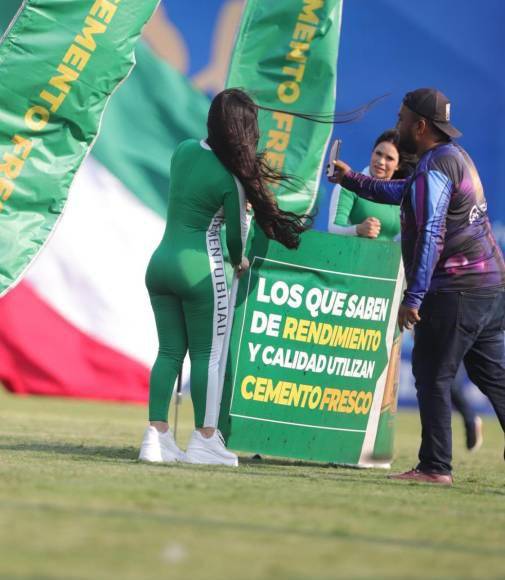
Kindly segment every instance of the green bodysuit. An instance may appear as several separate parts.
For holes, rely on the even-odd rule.
[[[333,190],[329,215],[328,232],[344,235],[358,235],[356,226],[369,217],[376,217],[381,223],[381,228],[377,239],[382,240],[393,240],[400,234],[400,211],[399,206],[395,205],[383,204],[374,202],[361,198],[354,193],[343,188],[338,184]],[[362,173],[369,175],[367,167]]]
[[[146,281],[155,317],[159,340],[159,352],[151,373],[149,404],[149,421],[167,421],[169,404],[175,381],[182,367],[183,360],[188,349],[191,362],[191,376],[190,380],[196,427],[217,426],[220,402],[219,383],[219,363],[228,321],[228,293],[220,235],[221,225],[226,222],[226,243],[232,265],[241,263],[247,232],[244,190],[240,183],[220,162],[207,144],[196,140],[187,140],[180,144],[172,156],[166,228],[162,239],[148,265]]]

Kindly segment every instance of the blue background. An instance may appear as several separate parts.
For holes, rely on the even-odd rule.
[[[505,136],[503,130],[505,115],[505,77],[503,73],[505,1],[497,0],[344,0],[342,31],[338,67],[337,110],[345,111],[384,93],[391,93],[390,97],[379,103],[360,123],[337,127],[336,134],[344,140],[340,156],[358,170],[367,165],[373,140],[385,129],[395,125],[398,108],[406,91],[425,86],[438,87],[452,100],[452,122],[464,133],[460,141],[474,159],[483,181],[491,218],[495,225],[501,244],[505,247]]]

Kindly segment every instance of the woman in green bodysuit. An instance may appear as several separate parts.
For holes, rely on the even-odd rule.
[[[218,379],[220,358],[228,320],[228,295],[220,237],[221,224],[226,223],[226,242],[231,262],[239,276],[250,266],[243,254],[247,234],[246,219],[246,200],[251,204],[256,221],[270,239],[276,240],[289,248],[297,248],[301,233],[307,229],[307,217],[280,210],[267,182],[287,179],[267,166],[262,154],[257,153],[259,134],[256,105],[243,91],[228,89],[217,95],[212,102],[208,118],[208,136],[205,141],[187,140],[179,145],[172,155],[166,229],[160,244],[154,253],[147,269],[146,282],[155,316],[159,339],[159,352],[151,373],[149,407],[150,426],[146,430],[138,459],[156,462],[186,461],[192,463],[238,465],[237,457],[225,448],[222,438],[216,428],[220,403]],[[196,426],[184,455],[176,445],[167,423],[168,409],[174,385],[188,348],[191,361],[191,390]]]
[[[400,232],[400,224],[399,207],[394,205],[382,204],[366,200],[347,190],[336,185],[333,191],[330,207],[328,231],[332,233],[390,240],[396,239]],[[402,157],[398,148],[399,138],[398,132],[393,129],[384,132],[377,138],[372,151],[369,166],[362,172],[378,179],[384,179],[405,178],[406,172]]]

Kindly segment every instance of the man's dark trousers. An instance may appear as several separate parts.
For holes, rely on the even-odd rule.
[[[416,324],[413,355],[413,372],[415,379],[422,426],[422,439],[419,455],[418,469],[426,472],[451,473],[452,445],[451,416],[451,387],[462,360],[469,377],[489,399],[505,433],[505,346],[504,342],[505,316],[505,288],[472,290],[468,292],[436,292],[427,294],[420,309],[421,321]]]

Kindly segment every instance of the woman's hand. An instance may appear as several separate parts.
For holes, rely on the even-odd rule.
[[[341,160],[337,160],[332,162],[335,167],[335,171],[334,175],[328,178],[330,182],[335,183],[340,183],[342,179],[347,173],[351,171],[351,167]]]
[[[372,238],[373,239],[377,238],[380,233],[381,227],[381,221],[374,217],[370,217],[366,219],[361,223],[357,225],[356,228],[357,234],[362,237]]]
[[[238,278],[240,279],[243,274],[248,270],[250,266],[248,258],[244,256],[245,257],[242,257],[241,263],[237,266],[235,267],[235,271]]]

